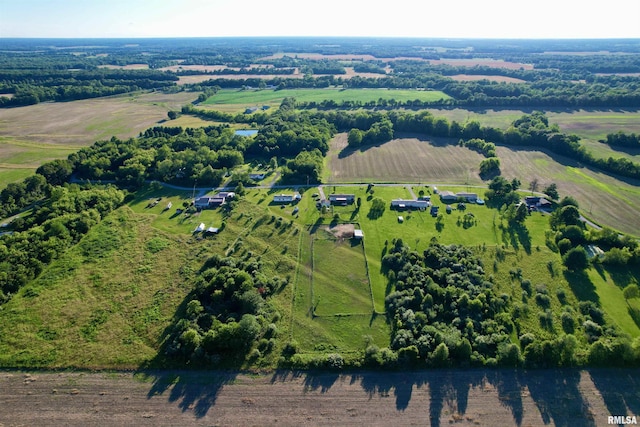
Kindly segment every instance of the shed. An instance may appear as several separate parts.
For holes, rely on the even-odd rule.
[[[399,223],[403,223],[404,219],[403,216],[398,216],[398,221]]]
[[[364,235],[362,230],[358,229],[356,229],[355,228],[353,237],[356,239],[363,239]]]
[[[200,223],[196,229],[194,231],[195,233],[204,231],[205,229],[205,225],[204,223]]]
[[[219,228],[211,227],[209,227],[206,231],[206,233],[215,234],[217,234],[219,232]]]

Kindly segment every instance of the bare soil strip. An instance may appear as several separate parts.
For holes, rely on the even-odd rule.
[[[203,372],[170,371],[143,379],[130,373],[36,373],[6,372],[0,374],[0,425],[78,426],[111,425],[162,426],[166,425],[195,426],[215,425],[226,426],[261,425],[296,426],[347,425],[423,425],[440,426],[449,425],[524,426],[571,425],[592,426],[607,425],[609,415],[638,415],[638,369],[610,370],[563,370],[516,371],[512,370],[441,370],[401,373],[357,373],[353,374],[284,372],[252,375],[211,371]]]

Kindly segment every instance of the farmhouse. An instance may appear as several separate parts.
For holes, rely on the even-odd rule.
[[[230,199],[235,198],[235,193],[231,192],[221,192],[213,196],[204,196],[199,198],[195,200],[195,207],[201,209],[214,208],[219,206],[225,203]]]
[[[440,191],[439,195],[442,202],[454,202],[458,199],[457,195],[450,191]]]
[[[329,196],[329,201],[331,204],[338,205],[346,206],[347,205],[353,204],[355,200],[355,195],[353,194],[332,194],[330,195]]]
[[[396,199],[391,200],[391,207],[399,210],[410,208],[415,208],[425,210],[430,206],[430,201],[426,200],[412,200]]]
[[[301,200],[301,196],[299,193],[295,192],[294,194],[285,194],[275,195],[273,201],[275,203],[293,203],[293,202]]]
[[[545,198],[544,197],[536,196],[526,196],[524,200],[525,203],[529,209],[534,208],[550,208],[551,206],[551,202]]]
[[[465,200],[468,202],[475,203],[478,199],[478,195],[475,193],[462,192],[454,193],[450,191],[440,191],[439,195],[442,202],[448,203],[457,201],[461,199]]]
[[[455,195],[459,198],[462,198],[466,200],[467,202],[474,203],[478,199],[478,195],[475,193],[460,192]]]
[[[253,174],[249,174],[249,178],[253,180],[260,181],[258,180],[262,180],[265,178],[265,174],[263,173],[251,173]]]

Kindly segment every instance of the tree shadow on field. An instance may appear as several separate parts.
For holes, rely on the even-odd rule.
[[[552,423],[556,426],[592,426],[596,425],[589,403],[582,394],[580,389],[581,373],[578,369],[545,369],[527,371],[522,375],[523,381],[542,417],[543,424],[547,425]]]
[[[585,271],[572,271],[564,270],[564,276],[579,301],[591,301],[599,305],[599,297],[595,290],[595,286]]]
[[[625,369],[604,368],[600,369],[590,369],[588,372],[595,386],[601,395],[607,408],[608,413],[612,415],[640,415],[640,382],[637,369]]]
[[[508,229],[514,248],[518,248],[518,242],[522,247],[529,256],[531,253],[531,238],[528,228],[523,224],[514,223],[510,224]]]
[[[168,402],[177,403],[179,408],[184,412],[192,410],[195,416],[199,418],[206,416],[210,409],[215,405],[218,395],[225,385],[233,383],[237,376],[236,372],[214,371],[188,371],[169,370],[165,371],[139,371],[140,374],[147,378],[152,378],[152,386],[147,395],[148,399],[168,393]]]
[[[280,382],[284,383],[295,379],[304,378],[303,381],[304,388],[303,393],[320,390],[321,393],[326,393],[335,383],[340,377],[339,372],[329,371],[312,371],[290,370],[282,369],[284,370],[277,370],[273,375],[270,382],[273,384]]]

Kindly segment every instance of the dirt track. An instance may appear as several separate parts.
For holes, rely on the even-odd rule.
[[[640,415],[639,370],[545,371],[513,371],[446,370],[414,373],[395,373],[317,374],[286,372],[262,375],[234,374],[215,372],[169,372],[143,377],[129,373],[40,373],[0,372],[0,426],[39,425],[91,426],[96,425],[174,426],[317,425],[484,425],[493,426],[582,425],[607,425],[607,415]]]

